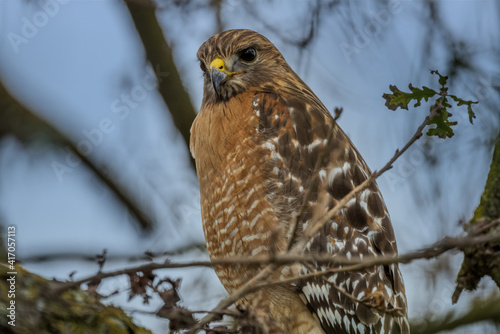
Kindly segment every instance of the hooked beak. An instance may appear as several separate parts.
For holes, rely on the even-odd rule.
[[[225,72],[221,71],[215,67],[212,67],[212,69],[210,75],[211,81],[215,91],[219,96],[220,90],[220,85],[227,80],[228,76]]]
[[[215,58],[210,65],[211,73],[210,71],[210,76],[213,87],[217,94],[220,95],[220,85],[229,79],[232,75],[244,73],[243,71],[237,72],[231,72],[227,69],[225,64],[223,60],[219,58]]]

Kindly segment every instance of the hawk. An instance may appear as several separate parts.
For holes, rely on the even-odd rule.
[[[251,256],[283,252],[288,249],[294,225],[299,238],[313,221],[322,216],[355,187],[368,178],[371,172],[360,154],[327,109],[311,90],[290,67],[275,46],[263,36],[251,30],[229,30],[213,36],[200,46],[197,54],[204,79],[204,91],[201,109],[191,128],[190,150],[195,159],[200,188],[202,218],[207,248],[211,259],[235,256]],[[357,271],[332,273],[286,285],[274,285],[245,296],[238,303],[270,318],[283,333],[409,333],[404,284],[397,264],[375,266]],[[335,267],[335,257],[358,259],[365,257],[397,255],[396,241],[387,210],[377,185],[373,184],[353,199],[304,246],[303,253],[331,254],[332,263],[298,263],[280,266],[272,277],[283,279]],[[227,293],[232,293],[257,274],[262,267],[258,265],[225,265],[214,268]]]

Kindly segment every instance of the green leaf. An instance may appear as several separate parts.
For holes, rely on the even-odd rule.
[[[471,104],[468,104],[468,110],[469,120],[472,125],[473,123],[473,118],[476,118],[475,114],[472,109]]]
[[[476,118],[475,114],[472,109],[472,104],[478,104],[478,101],[469,101],[461,99],[454,95],[449,95],[456,103],[457,101],[457,106],[466,105],[467,105],[468,114],[470,123],[473,124],[473,119]]]
[[[438,81],[440,85],[444,88],[447,83],[448,77],[449,76],[443,76],[437,71],[439,70],[431,70],[431,74],[435,74],[439,76],[439,80]]]
[[[395,110],[399,107],[402,109],[408,110],[408,105],[412,100],[416,100],[414,107],[420,106],[422,98],[426,101],[438,93],[433,90],[429,88],[424,86],[422,89],[414,87],[410,82],[409,87],[411,93],[404,92],[400,90],[394,85],[390,85],[389,87],[393,94],[387,94],[387,93],[382,96],[386,101],[385,105],[391,110]]]
[[[426,102],[431,98],[437,95],[434,107],[439,107],[439,111],[429,122],[430,127],[427,132],[427,136],[436,136],[443,138],[452,137],[454,134],[452,127],[456,125],[457,121],[449,121],[452,114],[447,111],[453,106],[449,103],[449,98],[456,102],[458,107],[466,104],[470,123],[473,123],[473,118],[475,118],[475,114],[472,109],[472,104],[477,104],[477,101],[469,101],[461,99],[454,95],[448,94],[448,87],[446,87],[448,76],[443,76],[436,70],[432,70],[430,74],[434,74],[439,77],[438,81],[441,86],[439,93],[434,90],[424,86],[420,88],[413,87],[411,83],[409,85],[410,92],[404,92],[393,85],[388,86],[393,94],[383,94],[383,97],[386,101],[385,105],[391,110],[396,110],[399,108],[408,110],[408,105],[411,101],[415,100],[414,108],[420,106],[423,98]]]
[[[437,136],[440,138],[447,138],[445,137],[451,138],[454,134],[453,130],[454,129],[450,128],[458,123],[449,121],[449,118],[453,115],[448,112],[445,106],[439,113],[430,120],[429,125],[435,125],[435,128],[430,128],[427,132],[427,136]],[[442,105],[448,104],[445,98]]]
[[[415,108],[421,105],[421,103],[422,97],[426,102],[432,97],[438,93],[431,89],[425,86],[422,87],[422,89],[417,88],[413,87],[410,83],[409,87],[412,91],[412,92],[415,97],[413,98],[417,100],[417,101],[414,105]]]

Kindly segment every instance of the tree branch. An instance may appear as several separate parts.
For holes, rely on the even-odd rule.
[[[260,288],[258,287],[258,283],[266,279],[273,274],[273,273],[278,266],[277,264],[269,264],[263,269],[255,276],[239,288],[233,293],[219,302],[217,306],[213,309],[195,325],[190,329],[188,333],[194,334],[199,330],[203,328],[208,324],[213,321],[217,319],[218,315],[222,312],[227,308],[246,295]]]
[[[345,207],[348,202],[360,192],[368,187],[380,176],[388,170],[392,168],[393,163],[412,145],[422,136],[423,130],[430,120],[432,116],[427,116],[418,128],[412,137],[401,150],[398,149],[390,160],[378,171],[373,172],[365,181],[356,187],[340,200],[323,218],[318,221],[309,229],[305,231],[303,239],[295,246],[296,250],[302,250],[305,245],[309,242],[311,238],[315,236],[318,231],[336,215],[341,209]]]
[[[143,229],[149,230],[154,226],[149,218],[135,202],[129,192],[122,186],[106,175],[101,167],[89,156],[81,154],[74,143],[53,125],[40,117],[17,100],[11,94],[0,79],[0,136],[9,134],[13,135],[22,142],[29,142],[45,138],[58,147],[62,149],[67,148],[86,165],[101,182],[106,185],[121,203],[125,205]]]
[[[500,296],[494,297],[482,300],[477,299],[471,302],[467,312],[463,314],[457,314],[457,312],[453,311],[447,313],[434,320],[429,320],[411,321],[411,332],[417,334],[431,334],[443,331],[450,331],[459,327],[485,321],[489,321],[500,325]]]
[[[164,263],[150,263],[136,267],[123,269],[110,272],[103,272],[78,280],[71,282],[67,282],[61,285],[61,290],[65,290],[77,287],[87,282],[122,275],[161,269],[170,269],[200,267],[213,267],[221,265],[265,265],[277,267],[284,264],[293,263],[305,263],[313,261],[320,263],[328,263],[332,262],[338,266],[342,266],[342,268],[335,268],[300,276],[295,277],[285,280],[267,282],[258,287],[262,287],[279,284],[287,284],[299,280],[338,272],[355,271],[374,266],[375,265],[386,265],[398,263],[408,263],[414,260],[421,259],[428,259],[436,257],[450,250],[482,244],[492,241],[500,240],[500,233],[493,235],[469,236],[453,238],[447,237],[427,247],[398,256],[366,257],[362,259],[349,259],[345,257],[333,256],[330,254],[277,254],[272,256],[266,255],[262,255],[251,257],[231,257],[209,261],[195,261],[184,263],[174,263],[167,261]],[[264,276],[258,276],[259,279]]]
[[[475,290],[483,276],[490,276],[500,289],[500,242],[486,244],[482,248],[472,247],[464,250],[464,259],[456,279],[457,283],[452,299],[453,304],[457,302],[463,290]],[[500,135],[495,146],[488,176],[481,200],[474,213],[473,217],[464,227],[465,230],[473,228],[480,229],[485,233],[494,233],[500,231],[500,227],[491,224],[491,220],[494,222],[500,220]]]
[[[151,64],[156,74],[158,82],[158,89],[169,111],[175,125],[181,134],[189,151],[190,131],[191,125],[196,117],[196,113],[192,104],[190,97],[183,84],[173,58],[173,52],[166,40],[155,13],[155,6],[152,0],[144,0],[140,2],[124,0],[129,11],[146,53],[147,58]],[[190,160],[194,169],[195,167],[194,161],[191,156]]]
[[[467,247],[481,245],[485,243],[500,240],[500,233],[496,233],[498,234],[473,237],[453,238],[447,237],[428,247],[399,256],[364,257],[363,260],[350,260],[346,258],[342,258],[323,256],[317,257],[311,256],[309,259],[305,254],[300,261],[296,259],[299,262],[315,261],[319,263],[326,263],[331,262],[342,267],[328,269],[323,271],[319,271],[279,281],[263,283],[261,287],[279,284],[285,284],[292,283],[299,280],[303,280],[335,273],[357,271],[374,266],[381,265],[388,265],[398,263],[406,264],[418,259],[429,259],[434,258],[452,249],[460,249]],[[278,256],[276,261],[285,261]],[[291,263],[293,258],[288,258],[287,261]]]
[[[149,251],[141,254],[131,255],[107,255],[106,260],[113,260],[140,261],[151,260],[155,258],[171,256],[177,256],[192,251],[206,252],[206,244],[204,243],[192,243],[171,251],[166,251],[154,253]],[[74,252],[75,253],[67,252],[65,253],[55,252],[53,253],[41,253],[22,258],[18,261],[23,264],[28,263],[36,263],[47,262],[57,260],[74,260],[94,262],[96,261],[96,254],[89,254]]]

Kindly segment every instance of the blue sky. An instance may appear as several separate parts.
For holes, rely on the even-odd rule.
[[[151,69],[145,61],[143,48],[125,6],[119,1],[42,1],[4,1],[0,2],[0,78],[17,98],[59,128],[75,142],[88,141],[87,134],[105,124],[108,131],[92,147],[92,156],[102,160],[117,179],[134,189],[157,222],[159,228],[149,235],[140,234],[130,222],[128,215],[107,190],[80,164],[61,176],[54,171],[54,162],[65,163],[66,153],[56,153],[48,147],[25,148],[13,139],[4,139],[0,145],[0,214],[4,224],[18,226],[18,258],[48,253],[71,253],[98,254],[106,247],[111,257],[137,255],[147,250],[170,251],[191,243],[203,243],[196,177],[189,168],[188,151],[172,123],[159,95],[150,85]],[[329,109],[342,105],[344,112],[339,122],[373,170],[381,168],[398,147],[402,147],[425,116],[425,110],[388,112],[381,97],[391,83],[405,89],[407,85],[438,87],[427,69],[446,71],[447,60],[443,42],[436,39],[434,51],[422,58],[423,42],[429,38],[425,11],[417,1],[394,1],[377,6],[367,1],[355,1],[323,17],[314,42],[304,51],[284,41],[277,32],[295,40],[306,35],[311,2],[295,1],[258,2],[251,15],[239,0],[223,1],[221,13],[225,28],[249,28],[264,34],[277,46],[292,67],[315,92]],[[474,52],[473,63],[479,70],[467,77],[452,79],[457,94],[470,99],[481,99],[474,126],[470,125],[457,109],[455,116],[460,121],[453,139],[427,141],[441,162],[436,168],[427,168],[423,158],[423,142],[416,145],[378,182],[390,212],[401,252],[425,246],[447,235],[460,235],[459,219],[469,219],[478,201],[487,176],[490,152],[483,143],[499,125],[486,105],[494,99],[493,88],[499,86],[498,62],[491,50],[499,36],[498,5],[493,1],[443,1],[438,3],[445,23],[453,34],[469,42]],[[160,6],[157,16],[172,47],[180,74],[196,109],[201,105],[202,78],[196,58],[197,48],[216,31],[215,14],[203,1],[195,1],[187,12],[169,5]],[[402,267],[407,287],[410,316],[419,317],[430,311],[437,314],[450,309],[454,275],[461,261],[460,255],[446,255],[452,266],[449,274],[442,274],[433,287],[426,278],[427,273],[445,265],[446,261],[421,261]],[[225,294],[212,271],[205,269],[166,271],[170,277],[183,277],[181,292],[186,306],[208,308]],[[47,277],[65,278],[75,269],[79,278],[95,272],[96,264],[71,261],[55,261],[47,263],[27,263],[26,268]],[[139,323],[160,332],[167,324],[151,316],[135,314]],[[463,307],[471,296],[486,294],[493,284],[485,279],[479,292],[465,295],[457,307]],[[105,281],[101,289],[111,291],[115,286],[126,290],[126,279]],[[110,301],[129,309],[140,307],[137,303],[126,303],[126,292]],[[104,270],[133,265],[124,259],[108,262]],[[205,254],[194,252],[175,258],[181,260],[206,258]],[[117,105],[128,107],[126,114],[117,112]],[[133,102],[127,105],[126,96],[133,96]],[[436,197],[436,185],[443,193]]]

